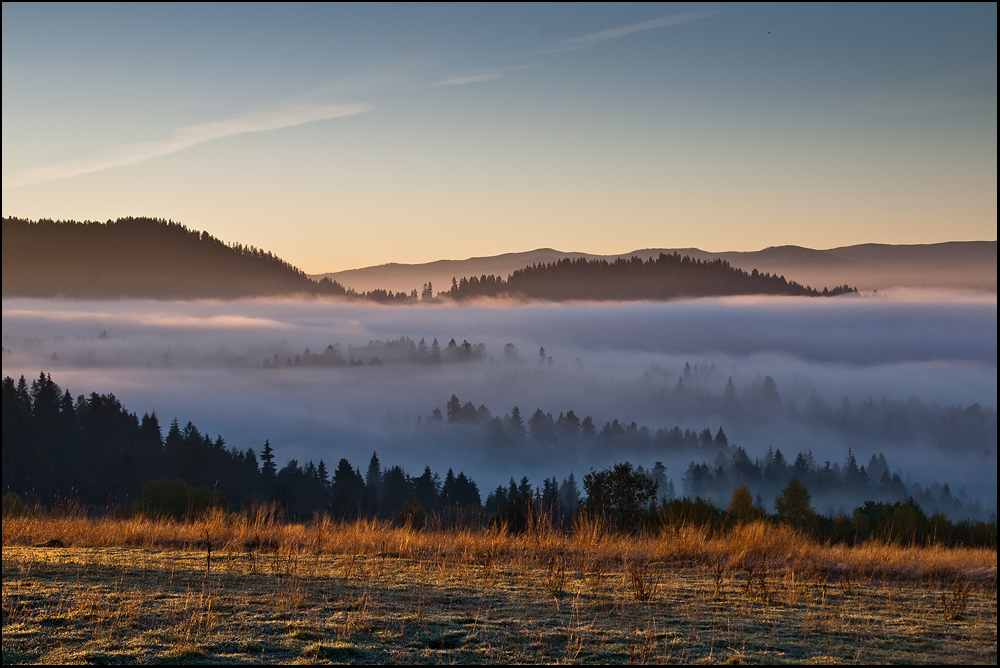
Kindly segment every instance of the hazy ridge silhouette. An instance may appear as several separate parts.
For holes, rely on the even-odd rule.
[[[130,297],[168,299],[201,298],[231,298],[299,293],[345,295],[344,287],[330,280],[314,281],[298,269],[269,252],[250,246],[225,243],[205,232],[194,231],[176,222],[146,218],[125,218],[105,223],[43,220],[37,222],[5,217],[2,222],[3,296],[102,298]]]
[[[505,278],[526,266],[556,262],[564,258],[613,261],[638,257],[644,260],[674,253],[704,261],[724,260],[737,269],[770,273],[804,285],[819,287],[848,284],[863,291],[893,287],[946,288],[997,291],[997,241],[971,241],[915,245],[864,244],[821,250],[788,245],[747,252],[709,252],[694,248],[649,248],[616,255],[600,255],[577,252],[566,252],[548,248],[460,260],[442,260],[420,264],[391,263],[355,269],[311,275],[315,279],[326,277],[358,290],[369,290],[376,286],[392,290],[407,290],[431,281],[438,289],[448,290],[452,278],[490,275]]]
[[[419,265],[393,264],[311,276],[266,250],[224,241],[172,221],[148,218],[124,218],[104,223],[3,218],[3,296],[186,299],[197,298],[232,298],[302,294],[351,297],[386,303],[418,301],[441,296],[458,299],[506,294],[557,301],[568,299],[601,300],[667,299],[685,296],[756,294],[811,295],[830,285],[839,293],[857,276],[861,289],[890,285],[912,285],[996,290],[996,242],[958,242],[920,246],[891,246],[871,244],[821,251],[787,245],[750,253],[707,253],[698,249],[646,249],[615,257],[563,252],[550,249],[457,261],[445,260]],[[450,290],[452,277],[460,289],[471,282],[473,289]],[[491,276],[489,290],[474,285]],[[609,289],[611,274],[615,289]]]

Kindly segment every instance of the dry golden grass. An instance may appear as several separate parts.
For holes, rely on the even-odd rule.
[[[567,534],[542,525],[520,535],[496,529],[410,529],[376,521],[281,523],[267,510],[244,514],[217,513],[191,523],[129,519],[43,516],[8,517],[3,520],[3,663],[130,662],[460,662],[467,663],[828,662],[996,663],[996,551],[871,544],[853,547],[821,545],[791,528],[752,523],[715,538],[695,527],[676,528],[655,536],[622,535],[595,521],[581,521]]]
[[[281,523],[270,508],[254,512],[238,513],[213,512],[196,522],[155,520],[139,516],[131,518],[33,515],[3,519],[2,546],[31,546],[57,540],[67,547],[130,547],[211,551],[214,555],[255,554],[282,554],[297,558],[320,555],[381,555],[413,559],[450,560],[463,563],[482,563],[499,558],[545,565],[556,559],[571,559],[579,565],[595,562],[620,563],[658,563],[680,565],[723,565],[732,569],[756,564],[768,568],[911,580],[964,578],[974,582],[997,582],[997,551],[983,548],[894,545],[873,541],[854,546],[822,544],[791,527],[754,521],[713,537],[706,529],[693,526],[671,527],[654,536],[616,533],[599,520],[578,519],[570,533],[542,525],[517,535],[500,528],[428,528],[417,530],[377,520],[336,522],[321,516],[308,523]]]

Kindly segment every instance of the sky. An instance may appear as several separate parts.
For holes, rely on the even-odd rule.
[[[311,274],[392,262],[415,263],[547,248],[605,254],[655,247],[698,247],[709,251],[748,250],[786,244],[825,248],[861,243],[918,243],[997,239],[997,5],[738,5],[710,4],[564,5],[2,5],[2,215],[88,221],[143,215],[171,219],[222,238],[268,249]]]

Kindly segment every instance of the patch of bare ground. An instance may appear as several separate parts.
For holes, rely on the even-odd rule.
[[[791,530],[752,524],[715,538],[694,527],[654,536],[621,536],[594,522],[580,524],[568,534],[543,528],[521,535],[486,529],[409,529],[374,522],[285,524],[266,514],[214,515],[193,523],[157,522],[143,519],[5,518],[3,524],[3,663],[247,663],[444,663],[783,663],[997,663],[996,551],[866,544],[854,547],[821,545]]]

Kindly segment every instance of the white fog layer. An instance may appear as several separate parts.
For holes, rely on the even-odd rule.
[[[156,412],[165,426],[175,417],[238,448],[259,448],[269,438],[279,460],[336,462],[341,456],[362,467],[376,449],[383,464],[402,464],[408,471],[465,469],[484,492],[513,476],[560,477],[625,460],[648,466],[662,460],[679,489],[691,457],[683,453],[532,445],[502,452],[484,440],[484,429],[427,422],[434,408],[444,410],[451,395],[502,418],[518,405],[525,422],[535,410],[591,416],[598,432],[611,420],[656,429],[726,430],[730,445],[742,446],[753,459],[776,447],[789,458],[810,449],[817,461],[844,462],[850,447],[861,464],[882,451],[892,470],[923,484],[946,482],[993,509],[996,505],[997,295],[911,291],[888,297],[707,299],[671,302],[382,306],[325,300],[252,300],[225,302],[3,300],[3,375],[33,379],[43,370],[71,394],[112,393],[132,412]],[[765,402],[762,378],[773,377],[778,397]],[[435,337],[442,351],[437,358],[419,347],[422,338],[429,352]],[[956,427],[941,426],[957,414]],[[730,377],[736,394],[725,395]]]

